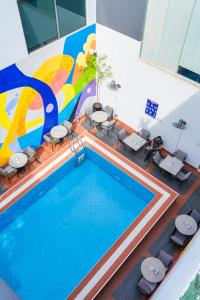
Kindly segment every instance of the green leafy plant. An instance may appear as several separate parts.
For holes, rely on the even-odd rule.
[[[107,78],[111,78],[113,74],[112,72],[112,68],[111,66],[107,64],[107,57],[105,54],[97,56],[98,55],[94,54],[89,57],[87,62],[88,68],[90,68],[95,69],[96,73],[96,79],[97,97],[97,103],[99,103],[100,95],[100,86],[103,80],[104,80]]]

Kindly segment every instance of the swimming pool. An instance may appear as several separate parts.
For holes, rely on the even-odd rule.
[[[65,299],[107,251],[144,209],[154,197],[154,193],[146,188],[91,149],[87,147],[87,160],[78,168],[74,167],[74,157],[54,172],[25,195],[16,203],[0,216],[0,277],[4,279],[22,299],[35,300],[51,299],[60,300]]]
[[[113,149],[97,139],[88,132],[83,132],[82,141],[87,146],[88,160],[79,168],[74,168],[74,160],[69,144],[52,153],[51,157],[29,173],[26,177],[22,178],[10,189],[0,196],[0,258],[1,270],[0,275],[16,292],[24,295],[22,299],[39,299],[50,298],[74,300],[90,300],[95,297],[156,223],[162,215],[175,200],[178,194],[167,186],[140,168]],[[120,193],[114,189],[114,183],[122,189]],[[75,149],[81,149],[78,140],[74,144]],[[132,205],[133,194],[139,205]],[[94,166],[94,173],[89,173],[90,165]],[[101,193],[106,197],[101,198]],[[153,200],[148,199],[154,196]]]

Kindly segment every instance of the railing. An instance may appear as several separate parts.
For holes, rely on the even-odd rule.
[[[76,166],[80,166],[81,163],[84,162],[87,156],[86,153],[87,155],[86,151],[85,146],[81,138],[79,136],[75,139],[77,140],[72,144],[70,143],[69,145],[72,153],[75,153],[76,157],[75,167]],[[82,152],[79,156],[78,152],[77,148],[76,150],[75,144],[79,144],[77,145],[83,149],[83,154]]]

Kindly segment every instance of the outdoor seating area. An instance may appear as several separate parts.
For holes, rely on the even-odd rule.
[[[158,286],[159,283],[163,280],[173,261],[173,256],[168,253],[164,250],[160,250],[156,257],[149,257],[143,260],[141,266],[141,273],[143,277],[140,279],[137,285],[138,288],[141,293],[148,296],[152,294]],[[182,214],[177,216],[174,222],[174,230],[168,241],[168,243],[172,242],[176,246],[179,248],[181,247],[185,247],[192,237],[197,231],[200,220],[200,213],[197,209],[193,209],[187,214]]]
[[[80,119],[79,130],[89,130],[89,134],[93,134],[98,138],[107,144],[112,146],[116,150],[129,159],[146,170],[148,172],[154,175],[154,171],[159,171],[156,175],[160,179],[168,179],[167,184],[174,189],[173,183],[176,191],[184,191],[185,188],[189,190],[193,182],[197,188],[200,184],[200,179],[196,173],[194,178],[194,172],[185,162],[186,155],[181,155],[178,151],[174,154],[170,155],[163,149],[155,153],[149,163],[144,162],[146,152],[146,148],[149,144],[149,140],[151,136],[150,132],[143,129],[139,132],[135,132],[130,128],[114,117],[110,121],[108,114],[104,111],[91,112],[89,120],[87,114]],[[153,293],[165,277],[166,274],[176,260],[179,253],[187,244],[198,229],[200,222],[200,207],[197,209],[194,205],[190,210],[181,212],[177,216],[187,215],[190,218],[181,220],[177,217],[173,222],[171,234],[166,237],[164,247],[158,247],[158,249],[154,249],[154,253],[148,252],[147,258],[143,258],[139,267],[137,277],[134,281],[134,290],[137,295],[136,299],[142,299],[143,295],[148,296]],[[27,147],[23,152],[17,154],[9,160],[9,164],[0,170],[2,177],[6,178],[5,185],[12,185],[11,178],[17,175],[24,176],[45,161],[48,157],[52,155],[52,151],[55,153],[67,145],[67,141],[71,139],[76,133],[76,127],[70,121],[64,121],[63,123],[52,128],[48,134],[44,136],[45,143],[40,148],[36,149],[31,146]],[[187,174],[189,180],[187,185],[179,186],[179,178],[180,172],[184,172],[184,179]],[[96,126],[89,129],[85,129],[85,124],[90,126],[90,120]],[[141,257],[140,253],[133,258]],[[174,220],[172,216],[167,222]],[[181,183],[188,180],[180,179]],[[173,252],[167,251],[173,247]],[[180,196],[180,199],[184,198],[186,196]],[[185,226],[185,230],[180,229]],[[162,231],[158,233],[162,236]],[[127,297],[127,300],[132,299]]]
[[[145,295],[150,296],[155,290],[158,286],[159,283],[164,279],[166,274],[169,269],[170,265],[172,264],[173,258],[173,257],[163,250],[161,250],[158,255],[158,257],[149,257],[144,259],[141,264],[141,273],[143,277],[140,279],[137,285],[140,292]]]
[[[97,131],[97,136],[108,142],[109,145],[113,145],[117,143],[117,140],[124,147],[123,152],[128,151],[132,151],[136,155],[139,153],[148,151],[151,143],[151,134],[149,130],[142,128],[139,132],[135,132],[129,133],[124,128],[120,128],[115,131],[115,126],[118,120],[114,118],[114,109],[107,105],[100,111],[93,112],[93,108],[90,104],[85,110],[86,118],[86,123],[90,122],[89,123],[89,130],[94,130],[94,127]],[[177,181],[179,186],[178,191],[181,187],[183,183],[187,181],[192,176],[192,172],[184,169],[184,165],[187,155],[186,153],[179,149],[177,149],[175,153],[166,155],[164,151],[157,151],[153,152],[152,156],[149,162],[150,164],[152,163],[157,166],[161,176],[165,177],[171,181]]]

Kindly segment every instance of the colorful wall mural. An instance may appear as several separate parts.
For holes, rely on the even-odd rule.
[[[54,126],[66,120],[72,121],[78,117],[82,106],[88,98],[96,95],[95,70],[87,66],[87,60],[91,53],[90,49],[96,50],[96,26],[92,25],[66,38],[63,47],[63,53],[54,56],[43,62],[37,70],[31,76],[27,76],[20,67],[14,64],[0,71],[0,166],[5,165],[13,153],[19,152],[31,145],[37,147],[43,142],[43,135],[48,132]]]

